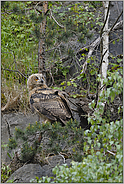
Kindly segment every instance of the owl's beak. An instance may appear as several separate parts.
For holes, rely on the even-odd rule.
[[[44,83],[44,80],[42,79],[39,81],[42,83]]]
[[[43,79],[39,79],[38,82],[39,84],[43,84],[44,82],[44,80]]]

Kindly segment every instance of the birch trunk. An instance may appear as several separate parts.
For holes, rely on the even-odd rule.
[[[98,81],[97,84],[96,101],[95,108],[97,107],[99,99],[99,97],[103,91],[104,89],[105,91],[105,87],[103,87],[103,81],[107,76],[108,61],[109,51],[109,32],[108,28],[109,14],[110,14],[109,11],[110,3],[106,1],[102,3],[104,4],[103,5],[105,9],[104,16],[104,24],[101,30],[100,36],[101,40],[100,47],[101,55],[101,59],[98,73],[98,75],[100,71],[101,75],[101,80],[100,84]],[[105,102],[101,104],[101,107],[104,109],[106,102]]]
[[[103,31],[103,48],[102,55],[104,55],[102,64],[101,69],[102,79],[101,84],[101,88],[103,85],[103,81],[107,76],[108,63],[109,63],[108,59],[109,53],[109,35],[108,28],[109,14],[105,25]],[[104,22],[105,21],[107,14],[108,7],[109,3],[110,2],[107,1],[103,2],[105,10],[104,18]],[[105,51],[106,53],[104,56]],[[104,89],[103,87],[102,90]]]

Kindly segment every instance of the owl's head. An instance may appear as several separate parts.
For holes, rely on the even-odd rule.
[[[47,86],[45,82],[45,79],[42,74],[36,73],[38,74],[33,74],[30,76],[29,77],[27,81],[27,86],[29,90],[31,90],[37,87],[46,88]]]

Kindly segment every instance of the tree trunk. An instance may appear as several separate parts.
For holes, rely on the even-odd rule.
[[[45,16],[44,18],[43,20],[40,24],[40,35],[41,35],[40,37],[38,49],[38,68],[39,68],[38,72],[43,74],[46,79],[45,61],[45,37],[46,23],[46,17]],[[43,10],[44,16],[46,15],[45,14],[47,11],[48,6],[48,2],[47,1],[43,1]]]
[[[103,87],[103,81],[107,76],[108,61],[109,51],[109,32],[108,25],[109,17],[110,11],[109,13],[110,2],[104,1],[103,4],[104,9],[105,7],[104,18],[104,24],[101,30],[100,35],[101,42],[100,43],[100,47],[101,57],[100,64],[98,72],[98,74],[101,73],[101,82],[97,82],[97,87],[95,107],[95,109],[98,103],[100,94],[105,90],[105,87]],[[105,106],[106,102],[105,102],[103,104],[102,102],[103,109]]]
[[[101,88],[103,85],[103,81],[107,76],[108,62],[109,64],[108,60],[109,52],[109,37],[108,33],[109,34],[108,30],[108,26],[109,16],[110,13],[109,12],[106,23],[103,30],[103,48],[102,55],[104,55],[101,68],[102,79],[101,84]],[[104,20],[105,21],[107,14],[109,3],[110,2],[106,1],[104,3],[103,1],[105,9]],[[104,89],[103,87],[102,90]],[[105,56],[104,54],[105,52]]]

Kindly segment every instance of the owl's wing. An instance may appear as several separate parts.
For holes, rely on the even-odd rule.
[[[72,119],[72,114],[67,101],[65,98],[59,91],[50,89],[44,90],[40,89],[36,91],[35,92],[35,93],[31,95],[30,100],[30,102],[32,110],[34,110],[35,108],[36,111],[52,121],[59,121],[65,124],[71,117]]]

